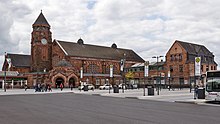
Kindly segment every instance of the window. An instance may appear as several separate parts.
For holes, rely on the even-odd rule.
[[[174,55],[176,56],[175,59],[177,62],[179,59],[179,55],[177,54],[178,55]]]
[[[179,54],[179,60],[182,61],[182,54]]]
[[[171,64],[170,66],[170,70],[172,73],[173,69],[173,66]]]
[[[171,57],[171,61],[174,61],[174,55],[169,56]]]
[[[90,64],[87,69],[88,69],[87,72],[90,73],[94,74],[99,72],[99,66],[98,66],[95,64]]]
[[[96,80],[96,85],[100,85],[100,79],[98,77]]]
[[[206,66],[206,71],[209,71],[209,65]]]
[[[179,65],[179,72],[183,72],[183,65]]]
[[[105,74],[106,72],[106,65],[102,65],[102,73]]]

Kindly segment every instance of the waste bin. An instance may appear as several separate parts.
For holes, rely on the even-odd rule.
[[[119,87],[118,86],[114,86],[113,89],[113,93],[119,93]]]
[[[88,91],[88,86],[86,85],[84,85],[83,89],[84,91]]]
[[[205,88],[198,88],[198,95],[197,93],[198,99],[205,99]]]
[[[154,95],[154,88],[151,86],[149,86],[147,87],[148,91],[148,96],[150,96]]]

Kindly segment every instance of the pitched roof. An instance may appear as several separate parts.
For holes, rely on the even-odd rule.
[[[47,21],[42,12],[41,12],[37,19],[36,20],[33,25],[46,25],[50,27],[49,23]]]
[[[119,60],[124,59],[124,58],[129,61],[133,61],[144,62],[144,60],[132,50],[128,49],[115,48],[102,46],[92,45],[86,44],[82,44],[71,42],[55,40],[59,44],[61,48],[64,52],[66,55],[71,56],[81,57],[92,58],[106,59]]]
[[[15,54],[9,54],[8,52],[7,57],[11,58],[11,60],[12,66],[19,67],[31,67],[31,55],[27,55]]]
[[[212,52],[209,51],[205,46],[197,44],[190,43],[176,40],[175,42],[179,43],[189,54],[202,55],[212,56],[213,55]]]

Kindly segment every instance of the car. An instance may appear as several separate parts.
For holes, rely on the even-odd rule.
[[[101,90],[105,90],[103,89],[108,90],[109,88],[112,89],[112,85],[106,84],[103,85],[98,88]]]
[[[126,88],[125,84],[120,84],[118,85],[119,89],[122,89],[123,86],[123,89],[127,89]]]
[[[88,90],[94,90],[95,88],[93,84],[84,84],[86,85],[82,85],[77,88],[80,90],[84,90],[84,87],[87,86],[88,86]]]
[[[137,89],[138,88],[137,84],[126,84],[126,88],[129,89]]]

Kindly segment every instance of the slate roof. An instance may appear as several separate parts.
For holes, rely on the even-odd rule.
[[[212,56],[213,55],[212,52],[209,51],[205,46],[197,44],[190,43],[176,40],[175,42],[177,42],[190,54],[199,55],[197,54],[202,55]]]
[[[15,54],[9,54],[8,52],[7,57],[11,58],[11,60],[12,66],[19,67],[31,67],[31,55],[27,55]]]
[[[69,62],[64,59],[60,61],[54,66],[61,67],[71,67],[73,66],[69,63],[71,62]]]
[[[42,12],[41,12],[37,19],[36,20],[33,25],[46,25],[50,27],[49,23],[47,21]]]
[[[217,64],[214,60],[214,56],[212,52],[211,52],[203,45],[195,44],[187,42],[180,41],[176,40],[175,42],[180,44],[187,52],[188,54],[188,58],[187,62],[194,62],[195,60],[195,56],[199,56],[202,57],[202,63],[209,63],[209,64],[213,63],[217,65]],[[206,59],[206,60],[204,59],[205,57]]]
[[[90,58],[107,59],[116,60],[120,60],[125,58],[126,60],[127,61],[131,61],[144,62],[144,60],[132,50],[128,49],[115,48],[102,46],[92,45],[86,44],[82,44],[71,42],[56,40],[55,40],[62,48],[64,52],[67,56],[83,57]],[[125,53],[125,57],[124,56]]]

